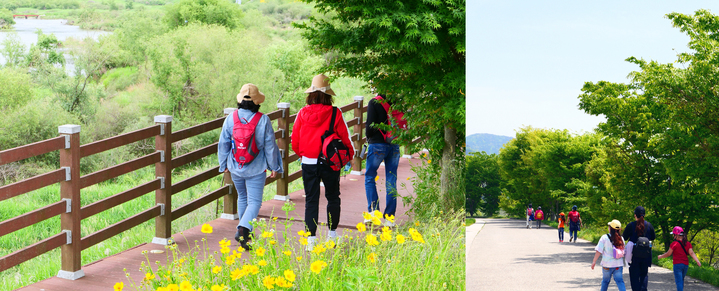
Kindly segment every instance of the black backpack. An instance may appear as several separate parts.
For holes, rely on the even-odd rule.
[[[322,141],[322,146],[320,154],[318,158],[319,162],[328,166],[334,171],[340,171],[343,165],[350,161],[351,158],[350,151],[341,140],[339,136],[334,131],[334,127],[338,108],[333,107],[332,115],[329,128],[321,137]]]
[[[639,236],[635,245],[633,248],[632,254],[634,258],[639,258],[641,259],[650,258],[652,254],[651,251],[651,245],[650,241],[647,237],[643,236]],[[646,231],[646,222],[645,224],[645,233]]]

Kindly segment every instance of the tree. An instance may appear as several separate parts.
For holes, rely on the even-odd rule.
[[[505,211],[518,215],[523,215],[525,206],[531,202],[534,207],[541,206],[549,214],[554,215],[567,210],[573,205],[578,205],[581,211],[586,210],[584,191],[583,186],[587,179],[585,169],[595,152],[600,139],[599,135],[591,133],[580,135],[574,135],[565,130],[550,130],[527,127],[521,129],[511,141],[500,150],[499,165],[502,176],[503,197],[516,202],[504,205]],[[585,216],[585,221],[591,221],[591,216]]]
[[[3,8],[4,9],[0,9],[0,29],[8,29],[12,27],[12,25],[16,24],[12,16],[13,15],[11,11]]]
[[[495,154],[488,154],[484,152],[477,152],[466,157],[466,168],[467,172],[466,179],[466,190],[467,202],[466,209],[468,213],[473,214],[480,210],[486,216],[492,216],[499,210],[499,197],[501,193],[500,183],[501,179],[498,162],[498,156]]]
[[[608,171],[603,175],[607,183],[607,191],[614,193],[624,201],[647,207],[653,223],[658,224],[666,249],[672,239],[670,232],[673,226],[681,225],[690,237],[704,229],[717,229],[719,218],[719,195],[717,191],[719,168],[719,129],[716,85],[719,81],[716,74],[719,57],[716,44],[719,30],[719,18],[704,10],[698,10],[694,16],[672,13],[666,16],[682,31],[687,33],[691,39],[689,45],[696,52],[679,54],[677,62],[685,68],[677,68],[672,63],[664,64],[631,57],[626,60],[639,66],[639,71],[631,72],[629,84],[603,82],[585,83],[580,100],[580,108],[593,115],[604,115],[608,120],[600,124],[598,130],[608,137],[604,140],[607,152],[605,165]]]
[[[239,21],[242,16],[242,12],[237,5],[225,0],[181,0],[180,2],[173,4],[167,6],[165,17],[165,21],[170,28],[175,28],[193,23],[214,24],[224,26],[230,29],[234,29],[240,27]]]
[[[413,137],[420,136],[425,137],[420,146],[430,149],[430,154],[435,160],[440,157],[442,169],[440,176],[441,202],[446,207],[461,208],[464,200],[464,190],[451,179],[462,165],[465,130],[465,66],[466,62],[465,39],[465,0],[451,0],[375,1],[371,5],[361,0],[304,0],[314,4],[323,17],[311,17],[309,22],[294,25],[303,30],[303,35],[313,47],[327,56],[327,63],[322,70],[360,78],[373,86],[380,92],[388,94],[388,99],[395,101],[395,107],[406,112],[405,116],[411,128],[399,138],[405,144]]]
[[[25,47],[22,43],[18,34],[14,31],[7,34],[6,38],[2,42],[2,49],[0,49],[0,53],[6,61],[5,67],[13,67],[18,66],[22,64],[25,52]]]

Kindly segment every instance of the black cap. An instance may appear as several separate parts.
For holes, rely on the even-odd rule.
[[[539,206],[538,209],[541,210],[541,206]]]
[[[572,210],[576,210],[577,208],[577,207],[575,204],[572,208]]]
[[[645,216],[645,211],[644,207],[641,206],[637,206],[634,211],[634,213],[637,217],[641,217]]]

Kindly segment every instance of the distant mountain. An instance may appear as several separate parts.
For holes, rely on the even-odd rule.
[[[475,152],[479,152],[483,151],[489,154],[498,154],[501,147],[506,143],[513,139],[513,137],[497,135],[483,133],[473,134],[466,137],[467,153]]]

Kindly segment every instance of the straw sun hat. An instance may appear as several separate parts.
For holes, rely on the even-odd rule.
[[[265,95],[261,92],[259,90],[256,85],[249,83],[242,86],[240,92],[237,96],[237,102],[240,103],[244,100],[252,101],[255,105],[259,105],[265,101]]]
[[[328,77],[323,74],[318,74],[320,75],[317,75],[313,78],[311,86],[304,92],[307,93],[311,93],[316,91],[320,91],[327,94],[334,96],[336,96],[335,95],[334,91],[330,88],[330,83],[329,85]]]

